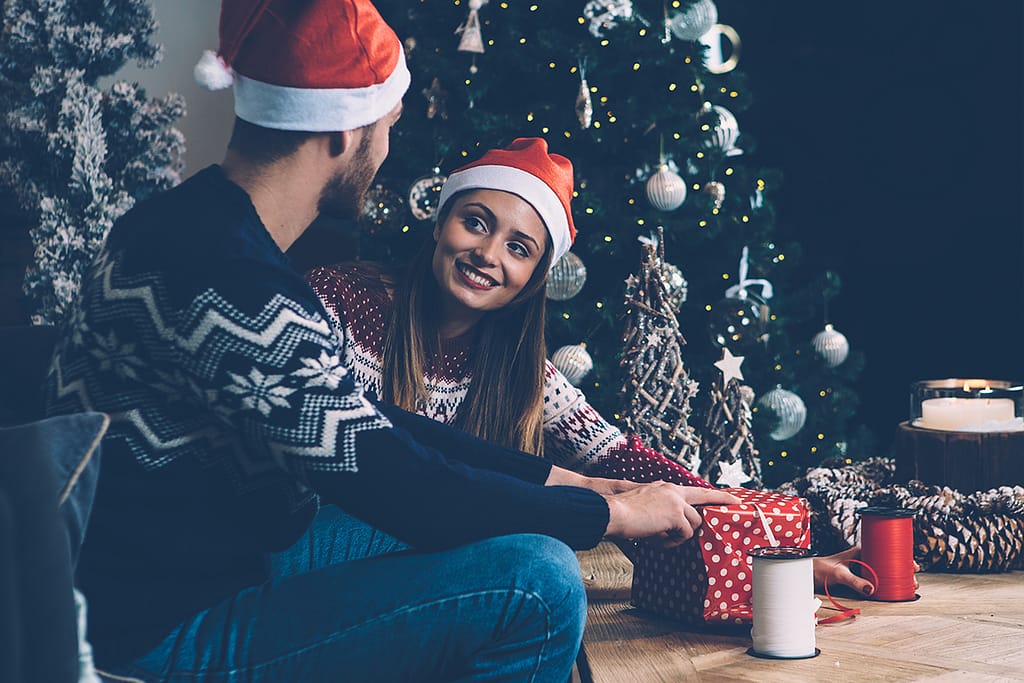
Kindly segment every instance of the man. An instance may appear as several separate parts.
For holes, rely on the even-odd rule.
[[[366,399],[343,365],[338,333],[315,295],[283,254],[321,211],[352,216],[388,150],[389,129],[398,118],[409,78],[399,40],[367,0],[224,0],[220,51],[197,70],[205,80],[234,83],[237,121],[223,165],[205,169],[178,187],[136,207],[114,225],[62,333],[47,385],[50,414],[95,410],[111,414],[100,483],[80,564],[80,584],[90,604],[89,634],[100,667],[147,680],[264,681],[373,680],[566,681],[581,639],[586,599],[572,548],[593,547],[602,537],[627,538],[663,535],[667,544],[683,542],[701,521],[692,504],[734,500],[722,492],[588,479]]]

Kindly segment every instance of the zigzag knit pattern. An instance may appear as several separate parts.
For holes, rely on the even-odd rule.
[[[664,480],[687,485],[712,486],[676,463],[644,445],[638,437],[628,438],[587,403],[585,396],[548,361],[545,372],[544,416],[545,457],[560,466],[589,475],[644,481]],[[343,264],[333,267],[317,268],[307,274],[307,279],[336,323],[344,329],[344,358],[355,379],[368,392],[380,395],[384,338],[392,309],[391,296],[378,268],[361,264]],[[425,385],[430,400],[416,409],[421,414],[447,424],[452,424],[471,383],[471,334],[443,341],[439,356],[428,360]]]
[[[69,316],[51,368],[48,402],[51,415],[89,409],[104,412],[112,417],[106,443],[123,444],[145,470],[165,468],[182,459],[224,471],[239,494],[297,478],[280,475],[305,471],[354,472],[358,469],[354,439],[359,432],[391,426],[364,395],[342,362],[339,332],[294,273],[281,274],[292,282],[278,294],[270,281],[265,290],[245,296],[230,286],[219,288],[216,275],[208,283],[194,282],[195,290],[182,295],[179,282],[170,286],[157,253],[150,263],[135,251],[106,247],[102,250],[76,307]],[[296,507],[309,499],[309,493],[293,489],[288,497]]]

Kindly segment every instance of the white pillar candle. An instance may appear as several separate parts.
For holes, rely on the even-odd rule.
[[[1011,421],[1015,419],[1015,407],[1012,399],[970,398],[945,397],[924,400],[921,404],[921,418],[914,424],[920,427],[948,431],[963,431],[981,427],[987,423]]]

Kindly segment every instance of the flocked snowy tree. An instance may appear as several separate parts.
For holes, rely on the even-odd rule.
[[[159,61],[159,48],[151,41],[157,25],[146,0],[4,0],[0,42],[0,189],[18,205],[5,208],[5,214],[18,213],[29,227],[35,253],[26,271],[23,288],[29,299],[33,324],[57,323],[76,296],[82,277],[114,221],[138,200],[179,182],[184,138],[172,124],[185,112],[182,97],[173,94],[161,99],[149,99],[139,85],[121,81],[102,87],[100,80],[117,72],[129,59],[146,68]]]

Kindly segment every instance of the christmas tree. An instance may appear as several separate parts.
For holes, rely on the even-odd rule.
[[[698,472],[701,443],[693,427],[687,423],[691,414],[690,400],[698,390],[697,383],[690,379],[683,362],[683,348],[686,342],[680,331],[665,279],[661,249],[649,240],[644,245],[640,272],[627,278],[625,306],[627,323],[624,335],[622,365],[627,376],[622,389],[623,403],[622,424],[629,433],[644,434],[650,446],[684,465],[693,472]]]
[[[145,67],[154,65],[160,53],[151,40],[156,28],[149,3],[142,0],[51,0],[44,2],[9,0],[3,3],[3,24],[0,45],[0,195],[17,206],[4,206],[4,215],[20,214],[19,226],[29,225],[35,253],[23,281],[34,324],[57,324],[74,299],[84,273],[114,221],[142,197],[178,183],[184,140],[172,123],[184,113],[184,102],[176,95],[153,101],[136,85],[121,80],[103,88],[98,81],[117,72],[130,58]]]
[[[572,251],[580,262],[551,272],[548,338],[551,349],[585,342],[595,367],[579,384],[593,405],[610,419],[621,419],[623,283],[639,261],[639,239],[663,229],[666,266],[690,286],[675,315],[687,340],[683,358],[693,378],[710,388],[723,347],[745,358],[744,375],[755,393],[753,428],[767,484],[778,483],[827,456],[868,456],[850,424],[858,402],[851,384],[864,362],[836,329],[825,329],[824,303],[839,291],[839,278],[828,272],[809,282],[796,268],[800,250],[776,226],[773,199],[782,175],[757,159],[755,141],[742,132],[743,115],[752,101],[751,89],[723,39],[736,33],[721,23],[713,0],[596,0],[573,2],[451,0],[379,1],[381,11],[403,39],[413,78],[402,119],[394,132],[392,152],[366,205],[374,237],[363,245],[362,257],[403,262],[430,236],[432,212],[444,173],[519,136],[539,136],[575,163],[574,215],[579,234]],[[711,401],[699,394],[691,424],[701,424]]]
[[[726,347],[723,351],[723,358],[715,364],[721,373],[712,382],[702,435],[702,460],[697,470],[703,478],[721,485],[734,487],[742,485],[752,488],[759,488],[763,485],[760,460],[754,442],[751,426],[751,407],[753,392],[748,386],[738,384],[743,377],[740,367],[744,358],[733,356]]]

